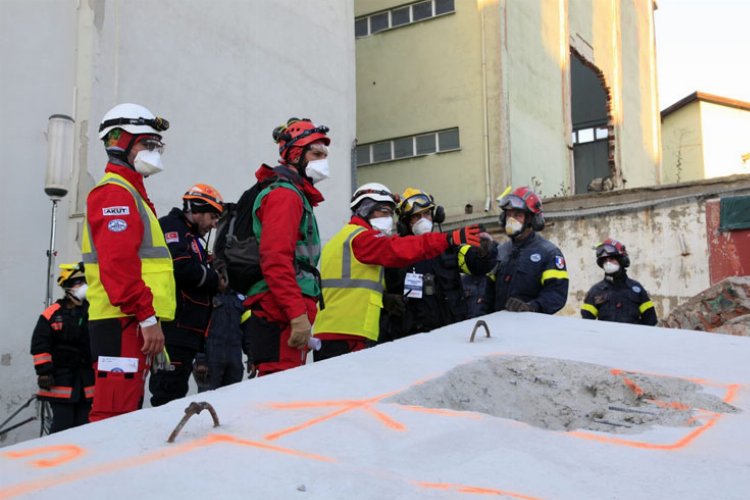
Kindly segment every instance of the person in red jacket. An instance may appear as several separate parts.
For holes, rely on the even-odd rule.
[[[144,187],[144,178],[161,171],[162,132],[168,128],[168,123],[142,106],[128,103],[115,106],[105,115],[99,128],[99,137],[103,142],[109,159],[104,176],[88,195],[82,247],[88,285],[90,343],[96,376],[95,393],[89,420],[95,421],[136,410],[141,407],[144,395],[144,382],[152,363],[163,355],[164,338],[159,319],[172,320],[175,312],[175,286],[171,257],[152,204]]]
[[[480,246],[479,225],[466,226],[449,233],[429,233],[399,237],[394,234],[394,212],[399,199],[384,185],[377,183],[368,183],[356,189],[350,204],[352,216],[348,224],[326,244],[323,250],[321,270],[325,308],[321,308],[315,323],[315,337],[321,341],[321,348],[314,353],[315,362],[366,348],[377,341],[380,328],[380,316],[383,305],[384,267],[401,268],[420,261],[438,256],[450,248],[457,248],[465,244]],[[407,275],[407,285],[416,284],[410,282]]]
[[[265,186],[256,197],[253,209],[253,228],[259,244],[260,264],[263,278],[251,287],[243,304],[252,314],[243,324],[243,349],[248,357],[248,370],[263,375],[303,365],[311,333],[311,324],[315,319],[320,291],[319,274],[316,267],[320,257],[320,241],[317,224],[313,210],[324,198],[314,185],[329,177],[327,158],[330,140],[327,135],[328,127],[315,125],[308,119],[291,118],[285,125],[275,128],[272,136],[279,146],[280,165],[274,168],[264,164],[256,172],[257,181]]]

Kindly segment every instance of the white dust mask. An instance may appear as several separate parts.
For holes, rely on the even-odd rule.
[[[620,269],[620,265],[616,262],[608,261],[603,264],[603,269],[605,273],[609,275],[617,273]]]
[[[419,235],[426,234],[432,232],[433,226],[433,222],[426,218],[420,218],[417,222],[412,225],[412,231],[414,235]]]
[[[511,236],[516,236],[523,231],[523,222],[519,221],[515,218],[509,217],[506,221],[505,227],[505,231],[507,235]]]
[[[138,152],[134,160],[134,166],[136,171],[142,175],[147,176],[161,172],[164,168],[161,159],[161,155],[157,150],[151,151],[145,149]]]
[[[386,235],[390,236],[393,231],[393,217],[378,217],[376,218],[370,219],[370,223],[373,228],[377,230]]]
[[[319,160],[315,160],[308,162],[305,171],[306,175],[312,180],[314,184],[329,178],[330,176],[328,161],[327,159],[321,159]]]
[[[88,287],[89,286],[85,283],[81,285],[72,290],[72,293],[75,297],[76,298],[82,302],[82,301],[86,299],[86,294]]]

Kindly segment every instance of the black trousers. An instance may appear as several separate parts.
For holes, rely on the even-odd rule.
[[[66,402],[58,402],[50,401],[50,405],[52,412],[52,424],[49,433],[53,433],[88,423],[89,412],[91,408],[91,400],[82,399],[76,403]]]
[[[184,397],[188,391],[188,383],[193,367],[193,361],[197,352],[194,348],[179,346],[167,345],[167,351],[170,357],[172,370],[163,370],[151,374],[149,382],[149,389],[152,395],[150,402],[153,407],[160,406],[174,400]]]

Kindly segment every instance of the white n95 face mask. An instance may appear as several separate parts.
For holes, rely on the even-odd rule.
[[[327,159],[321,159],[319,160],[315,160],[308,162],[305,171],[306,175],[312,180],[314,184],[329,178],[330,176],[328,161]]]
[[[419,235],[426,234],[432,232],[433,226],[433,222],[428,219],[424,218],[420,218],[417,222],[412,225],[412,231],[414,235]]]
[[[514,218],[511,217],[506,219],[505,230],[506,234],[510,236],[515,236],[521,233],[523,229],[523,223]]]
[[[369,221],[372,227],[377,230],[386,235],[390,236],[393,231],[393,217],[377,217],[379,218],[374,218]]]
[[[603,269],[606,275],[607,274],[613,274],[617,273],[620,269],[620,265],[619,264],[615,262],[608,261],[603,264]]]
[[[161,154],[157,151],[141,150],[137,154],[134,160],[134,166],[136,171],[142,175],[146,176],[153,175],[162,171],[164,169],[161,158]]]

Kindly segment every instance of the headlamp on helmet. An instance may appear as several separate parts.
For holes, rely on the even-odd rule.
[[[290,160],[289,155],[290,150],[294,147],[301,149],[315,142],[321,142],[326,146],[330,145],[330,138],[326,135],[330,129],[326,126],[315,126],[309,118],[300,118],[293,117],[288,120],[286,124],[275,128],[272,133],[273,140],[279,145],[279,157],[285,160]]]

